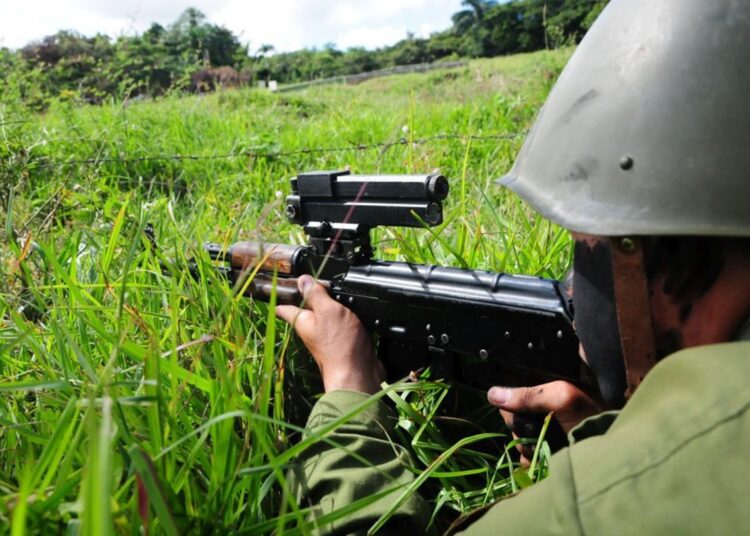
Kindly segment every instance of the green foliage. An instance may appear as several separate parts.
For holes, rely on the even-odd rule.
[[[175,22],[164,36],[156,36],[158,29],[152,26],[151,35],[155,37],[158,43],[160,37],[164,37],[164,42],[174,51],[174,55],[189,58],[194,62],[203,61],[215,66],[233,65],[235,61],[235,56],[240,50],[240,44],[236,36],[226,28],[208,23],[204,14],[194,8],[188,8]]]
[[[204,91],[224,84],[237,85],[260,80],[275,80],[286,83],[360,73],[400,65],[423,63],[460,58],[490,57],[570,45],[579,41],[608,0],[515,0],[499,3],[492,0],[463,0],[464,9],[453,15],[451,28],[422,39],[410,34],[396,44],[375,50],[356,48],[340,51],[332,43],[321,48],[274,54],[272,45],[263,45],[252,54],[227,28],[212,24],[196,8],[189,8],[166,28],[155,23],[141,35],[122,36],[113,41],[103,35],[87,37],[64,30],[15,52],[0,48],[0,104],[21,103],[34,110],[44,110],[57,99],[101,103],[112,97],[115,101],[142,96],[160,96],[171,91]],[[225,72],[211,71],[222,66]]]
[[[551,276],[562,276],[571,259],[568,234],[546,222],[492,182],[509,167],[523,136],[487,141],[472,136],[526,131],[567,56],[568,50],[473,62],[464,70],[376,79],[356,87],[342,86],[311,89],[292,98],[245,89],[212,95],[92,106],[56,99],[46,113],[0,117],[0,177],[6,182],[0,216],[5,227],[0,262],[0,534],[82,534],[313,533],[305,521],[307,510],[289,492],[286,476],[301,451],[326,438],[324,433],[302,439],[302,426],[319,389],[311,361],[292,338],[288,326],[274,321],[273,308],[238,296],[214,272],[200,244],[257,238],[298,244],[304,237],[284,219],[282,198],[288,190],[288,178],[300,170],[351,167],[357,173],[429,172],[437,167],[453,180],[443,227],[433,234],[418,230],[380,229],[375,237],[380,257]],[[531,483],[546,473],[549,451],[542,446],[532,472],[517,468],[495,422],[484,435],[472,424],[496,413],[489,408],[457,419],[471,425],[456,438],[455,420],[443,418],[452,388],[434,382],[395,384],[378,396],[391,398],[399,411],[397,435],[414,452],[418,481],[404,493],[421,492],[433,505],[437,526]],[[204,273],[199,283],[179,269],[164,276],[159,263],[170,258],[183,267],[191,257]],[[464,138],[361,149],[355,147],[442,134],[457,133]],[[143,234],[147,223],[153,224],[159,249],[150,248]],[[324,147],[352,147],[346,152],[309,152]]]
[[[340,52],[327,47],[322,50],[307,50],[267,56],[263,52],[257,59],[262,68],[259,78],[271,78],[284,82],[291,82],[363,72],[399,65],[432,62],[446,58],[465,57],[491,57],[569,45],[578,42],[608,0],[514,0],[500,3],[487,0],[463,0],[464,9],[453,15],[451,28],[433,34],[428,38],[416,38],[411,34],[395,45],[368,52],[357,49]]]
[[[21,101],[31,108],[44,109],[56,98],[72,98],[92,103],[102,103],[108,96],[119,100],[143,95],[152,96],[160,95],[171,89],[183,89],[189,86],[191,74],[197,71],[201,65],[224,66],[240,66],[247,54],[237,38],[228,29],[206,22],[204,14],[190,7],[167,30],[155,23],[142,35],[120,37],[113,42],[108,36],[98,35],[89,38],[73,32],[62,31],[30,44],[16,52],[0,48],[0,67],[8,78],[0,87],[0,102]]]

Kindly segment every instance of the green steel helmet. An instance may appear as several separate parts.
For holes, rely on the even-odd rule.
[[[578,47],[547,99],[511,171],[499,181],[517,193],[548,219],[573,231],[606,236],[656,235],[750,236],[750,0],[612,0]]]

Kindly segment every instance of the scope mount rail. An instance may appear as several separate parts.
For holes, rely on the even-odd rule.
[[[316,255],[331,257],[350,266],[366,264],[372,259],[373,251],[369,231],[377,226],[422,227],[442,224],[442,202],[447,196],[449,191],[448,180],[440,174],[416,175],[351,175],[348,170],[336,171],[314,171],[301,174],[291,180],[292,193],[286,197],[285,213],[290,222],[301,225],[308,236],[310,248]]]

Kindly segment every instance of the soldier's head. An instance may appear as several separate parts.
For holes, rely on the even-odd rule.
[[[656,360],[677,349],[733,339],[750,314],[750,105],[750,3],[731,0],[612,0],[581,43],[551,93],[509,174],[501,180],[550,220],[572,231],[575,239],[574,292],[576,326],[605,398],[614,405],[622,404],[627,389],[632,390]]]

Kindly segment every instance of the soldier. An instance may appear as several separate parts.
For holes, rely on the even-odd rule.
[[[575,241],[573,289],[576,325],[585,358],[597,377],[606,408],[623,408],[607,412],[575,387],[562,381],[531,388],[492,388],[487,395],[512,428],[516,414],[553,411],[570,438],[571,446],[553,455],[550,478],[496,505],[465,530],[467,534],[490,534],[502,529],[532,533],[735,533],[748,528],[750,509],[743,505],[750,495],[750,172],[750,104],[750,2],[733,0],[612,0],[577,49],[542,109],[511,172],[500,181],[549,219],[571,230]],[[278,307],[278,316],[293,324],[321,369],[326,392],[313,410],[308,426],[315,431],[379,389],[384,370],[371,351],[367,335],[355,315],[329,298],[324,288],[305,277],[299,283],[309,309]],[[387,441],[387,407],[376,405],[338,430],[331,439],[369,460],[374,467],[366,467],[343,451],[320,444],[304,454],[302,497],[325,512],[414,479],[402,461],[408,456]],[[349,533],[367,529],[390,504],[396,492],[325,528],[330,532]],[[423,531],[428,510],[415,496],[392,517],[393,531]]]

